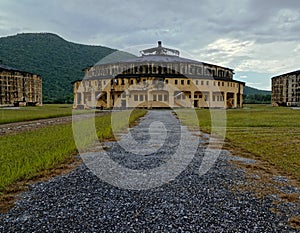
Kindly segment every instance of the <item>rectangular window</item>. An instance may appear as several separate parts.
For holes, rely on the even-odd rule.
[[[215,101],[215,96],[213,96],[213,101]]]
[[[196,80],[196,85],[198,85],[198,80]]]
[[[140,102],[141,101],[144,101],[144,96],[141,94],[139,97]]]
[[[204,85],[204,81],[201,81],[201,85]]]
[[[187,85],[190,85],[190,80],[187,80]]]
[[[164,101],[166,101],[167,103],[168,99],[168,95],[164,95]]]
[[[162,101],[162,95],[158,95],[158,101]]]
[[[138,95],[134,95],[134,101],[138,101]]]
[[[146,93],[145,97],[145,101],[148,101],[148,95]]]
[[[205,95],[204,99],[205,101],[209,101],[209,96],[207,95]]]
[[[153,101],[157,101],[157,95],[153,95]]]
[[[168,84],[168,80],[166,78],[165,83]]]
[[[178,80],[175,80],[175,85],[177,85],[178,84]]]
[[[135,84],[134,83],[134,80],[130,80],[131,85]]]
[[[209,85],[209,81],[206,81],[206,85]]]
[[[197,98],[199,97],[196,95],[194,95],[195,100]]]
[[[184,80],[181,80],[181,85],[184,85]]]

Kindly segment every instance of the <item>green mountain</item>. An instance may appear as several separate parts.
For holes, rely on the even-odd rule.
[[[249,95],[261,94],[264,95],[271,95],[271,91],[261,90],[251,87],[247,86],[245,86],[244,90],[244,94]]]
[[[261,90],[247,86],[245,86],[244,91],[244,103],[253,104],[267,104],[271,103],[271,91]]]
[[[65,40],[57,35],[49,33],[24,33],[0,38],[0,63],[22,70],[38,74],[42,76],[43,82],[43,101],[48,103],[61,102],[73,102],[73,87],[71,82],[83,78],[83,74],[82,69],[86,67],[94,64],[104,57],[116,51],[117,50],[106,47],[76,44]]]

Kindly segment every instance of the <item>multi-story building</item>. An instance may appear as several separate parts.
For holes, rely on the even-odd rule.
[[[23,71],[3,65],[0,65],[0,106],[4,106],[35,105],[42,105],[42,78],[38,75]]]
[[[273,106],[300,106],[300,70],[297,70],[292,72],[280,75],[272,78],[272,102]]]
[[[160,40],[157,47],[152,48],[140,51],[141,55],[140,57],[126,59],[121,61],[113,62],[100,62],[94,66],[89,67],[85,69],[85,75],[83,80],[74,81],[74,108],[110,108],[115,107],[119,108],[134,107],[150,108],[177,107],[185,107],[206,108],[210,107],[219,108],[235,108],[243,106],[243,93],[244,83],[233,79],[234,73],[232,69],[185,58],[178,56],[180,51],[162,47]]]

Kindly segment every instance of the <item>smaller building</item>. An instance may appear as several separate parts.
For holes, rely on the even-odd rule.
[[[275,106],[300,106],[300,70],[297,70],[292,72],[280,75],[272,78],[272,105]]]
[[[23,71],[0,64],[0,106],[19,106],[32,105],[30,106],[42,105],[42,78],[38,75]]]

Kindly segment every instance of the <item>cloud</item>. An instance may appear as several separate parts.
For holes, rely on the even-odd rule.
[[[232,68],[237,71],[252,72],[256,71],[270,74],[281,73],[292,70],[299,69],[299,58],[300,24],[300,2],[296,0],[288,0],[284,1],[278,0],[269,1],[253,0],[229,0],[225,2],[205,0],[201,1],[193,0],[184,1],[178,0],[168,1],[154,0],[150,1],[144,0],[129,0],[125,2],[120,0],[89,0],[83,1],[79,0],[51,1],[27,0],[22,1],[14,0],[1,0],[0,5],[0,36],[4,36],[24,32],[48,31],[56,33],[71,41],[87,44],[105,45],[111,47],[121,49],[138,44],[151,44],[155,45],[157,40],[161,40],[170,47],[178,48],[186,54],[189,53],[199,60],[214,63]]]

